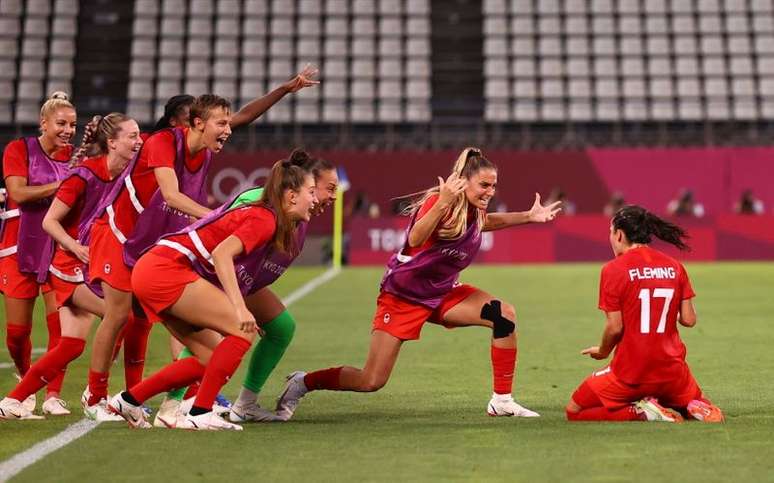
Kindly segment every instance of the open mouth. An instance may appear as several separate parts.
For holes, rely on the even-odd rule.
[[[229,137],[228,135],[223,135],[217,138],[216,139],[216,147],[218,151],[222,150],[225,144]]]
[[[71,135],[67,135],[63,134],[56,137],[64,144],[69,144],[70,141],[72,137]]]

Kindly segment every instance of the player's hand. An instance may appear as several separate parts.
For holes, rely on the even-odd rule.
[[[535,200],[531,208],[528,213],[530,223],[531,222],[541,223],[553,220],[561,210],[561,201],[557,201],[547,206],[543,206],[541,203],[541,199],[539,193],[535,193]]]
[[[581,355],[588,355],[592,358],[596,360],[602,360],[607,358],[608,354],[604,354],[600,352],[599,346],[593,346],[588,348],[581,351]]]
[[[83,263],[89,263],[89,248],[80,244],[76,241],[68,248],[65,248],[70,252]]]
[[[245,307],[239,307],[236,311],[237,318],[241,331],[248,334],[258,332],[258,327],[256,321],[252,313]]]
[[[285,87],[289,93],[293,93],[305,88],[319,84],[320,82],[313,79],[319,72],[318,68],[308,63],[300,73],[299,73],[292,79],[285,84]]]
[[[452,173],[445,181],[440,177],[438,177],[439,185],[439,198],[438,203],[440,207],[447,208],[451,205],[458,196],[458,195],[464,191],[467,185],[467,180],[459,177],[456,173]]]

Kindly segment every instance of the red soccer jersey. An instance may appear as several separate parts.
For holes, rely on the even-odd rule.
[[[78,176],[69,176],[60,186],[56,194],[56,198],[60,200],[71,208],[67,215],[61,222],[63,227],[71,237],[77,239],[78,235],[78,226],[80,221],[81,213],[85,202],[83,195],[87,188],[87,184],[85,180]],[[99,156],[84,160],[81,165],[92,171],[97,178],[106,183],[110,182],[111,178],[108,169],[106,156]]]
[[[403,250],[403,254],[409,256],[414,256],[432,246],[438,239],[438,233],[440,230],[441,226],[446,220],[446,218],[442,218],[431,235],[423,244],[418,247],[408,247]],[[416,216],[417,221],[421,219],[437,202],[439,198],[439,194],[435,194],[430,196],[419,209]],[[468,217],[468,223],[475,222],[476,208],[472,206],[469,206]]]
[[[274,214],[268,209],[258,206],[245,206],[228,211],[218,219],[198,229],[197,233],[207,251],[211,253],[218,245],[230,235],[239,238],[245,248],[243,254],[248,254],[256,248],[270,242],[274,235],[276,228],[276,220]],[[204,262],[190,237],[186,233],[165,238],[168,240],[179,243],[195,254],[196,254],[200,261]],[[156,249],[158,253],[186,258],[181,253],[169,247],[162,246]]]
[[[175,137],[173,132],[164,130],[149,136],[130,175],[139,201],[143,206],[147,206],[158,187],[157,181],[154,173],[154,168],[161,167],[174,168],[175,157]],[[117,226],[124,235],[129,236],[133,230],[139,215],[133,205],[128,190],[124,186],[113,205]],[[186,144],[185,164],[190,171],[196,171],[201,167],[206,155],[206,149],[201,150],[196,156],[191,156]],[[107,223],[107,215],[105,212],[100,219],[100,223]],[[186,139],[189,131],[187,127],[184,131]]]
[[[639,247],[627,251],[603,267],[600,282],[599,309],[608,312],[621,311],[623,320],[623,335],[616,348],[611,367],[614,374],[623,381],[629,384],[664,382],[680,376],[685,366],[686,349],[679,336],[677,322],[681,301],[695,296],[685,269],[677,260],[649,247]]]
[[[5,179],[11,176],[19,176],[27,178],[28,174],[28,161],[26,144],[24,139],[17,139],[7,144],[3,156],[3,175]],[[19,222],[19,217],[7,220],[0,245],[0,249],[17,245]],[[72,152],[72,146],[69,145],[55,152],[51,158],[57,161],[68,161]],[[18,208],[18,206],[10,196],[7,196],[6,207],[8,211]]]

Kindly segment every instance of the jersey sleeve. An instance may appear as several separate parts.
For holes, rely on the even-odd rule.
[[[147,163],[150,168],[164,167],[174,168],[175,154],[174,135],[169,132],[162,132],[150,137],[143,148],[144,153],[147,158]]]
[[[10,176],[15,176],[28,177],[28,165],[26,147],[23,140],[16,140],[9,143],[4,150],[3,159],[3,173],[4,179]]]
[[[58,189],[55,196],[64,203],[70,207],[72,207],[85,190],[87,182],[78,176],[71,176],[64,180]]]
[[[609,263],[602,268],[600,279],[599,296],[598,308],[606,312],[610,312],[621,311],[623,306],[622,295],[623,297],[624,281],[622,275],[613,264]]]
[[[255,248],[263,245],[269,242],[272,238],[276,229],[276,222],[274,216],[270,211],[263,208],[259,208],[249,210],[247,215],[241,221],[238,227],[232,234],[241,240],[246,254],[252,252]]]
[[[423,204],[420,208],[417,213],[416,220],[420,219],[436,204],[439,199],[439,195],[436,194],[428,198]]]
[[[696,295],[694,291],[686,270],[684,266],[680,263],[680,276],[679,280],[682,296],[682,300],[684,300],[692,298]]]

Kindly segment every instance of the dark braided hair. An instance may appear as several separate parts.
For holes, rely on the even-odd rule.
[[[181,95],[177,95],[170,98],[165,105],[164,110],[164,115],[159,119],[154,127],[154,132],[166,128],[172,127],[170,122],[172,118],[175,118],[183,114],[185,108],[191,106],[195,99],[192,95],[182,94]]]
[[[101,116],[95,115],[90,122],[86,124],[81,142],[78,148],[74,150],[70,158],[69,165],[70,169],[75,166],[85,157],[95,141],[98,133],[98,126],[102,118]]]
[[[621,229],[631,243],[649,244],[653,236],[682,250],[690,251],[690,247],[683,241],[690,236],[680,227],[662,219],[639,206],[633,205],[627,205],[616,212],[612,220],[613,229]]]

